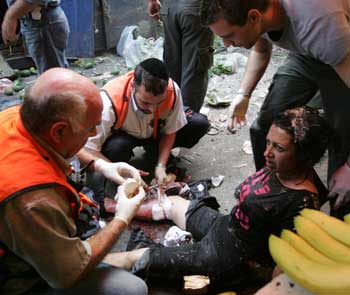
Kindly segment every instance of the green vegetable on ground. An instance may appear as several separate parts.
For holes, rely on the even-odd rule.
[[[116,76],[120,74],[120,70],[117,68],[116,68],[112,70],[111,73],[112,75]]]
[[[32,75],[36,75],[38,73],[36,68],[32,67],[29,69]]]
[[[13,82],[12,89],[14,92],[18,92],[22,90],[23,88],[24,90],[24,85],[22,83],[20,79],[17,79]]]
[[[4,91],[4,95],[9,96],[13,95],[14,92],[13,91],[11,87],[7,87],[9,88],[5,88]]]
[[[23,77],[28,77],[33,74],[31,72],[29,69],[25,69],[25,70],[20,71],[20,75]]]
[[[231,74],[232,74],[232,66],[226,66],[222,64],[218,64],[213,66],[209,69],[209,75],[210,77],[214,75]]]

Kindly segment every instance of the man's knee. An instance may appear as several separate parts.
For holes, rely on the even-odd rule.
[[[188,120],[188,122],[182,129],[178,131],[177,135],[176,144],[174,145],[178,146],[190,148],[194,146],[206,133],[208,130],[210,126],[210,124],[206,116],[199,113],[194,112]]]
[[[206,116],[202,114],[198,113],[193,113],[191,122],[190,123],[191,129],[197,134],[199,138],[203,137],[207,132],[210,126],[210,124]]]
[[[124,295],[130,295],[139,294],[141,295],[148,294],[148,290],[147,286],[143,280],[136,276],[124,270],[107,265],[101,264],[87,276],[87,278],[79,284],[79,285],[72,289],[70,294],[88,294]]]
[[[125,283],[122,289],[120,290],[123,291],[119,294],[128,295],[136,295],[134,294],[143,295],[147,295],[148,293],[148,288],[145,282],[140,278],[134,275],[129,274],[133,277],[128,279],[128,283]]]
[[[107,139],[102,148],[102,151],[103,155],[107,157],[110,161],[114,162],[118,162],[122,161],[124,162],[128,162],[134,154],[133,153],[133,146],[127,136],[112,136],[111,137]]]

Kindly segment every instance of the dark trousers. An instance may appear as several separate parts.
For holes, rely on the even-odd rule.
[[[263,155],[266,144],[266,136],[271,125],[274,117],[277,113],[287,109],[306,105],[319,89],[326,120],[334,129],[338,138],[331,143],[328,149],[328,179],[337,168],[344,163],[350,151],[350,118],[349,114],[350,106],[350,90],[338,76],[332,67],[316,60],[312,58],[296,54],[290,54],[285,65],[281,66],[275,74],[267,95],[257,118],[251,126],[250,131],[256,169],[259,170],[265,165],[265,160]]]
[[[199,13],[200,11],[200,0],[181,0],[177,1],[165,0],[162,3],[161,16],[164,26],[165,41],[164,42],[164,61],[171,77],[180,87],[183,99],[184,105],[188,106],[196,112],[199,112],[204,100],[206,94],[208,82],[208,70],[211,66],[213,61],[213,34],[210,29],[201,25]]]
[[[102,152],[107,158],[113,162],[129,162],[129,161],[133,155],[133,149],[138,146],[143,146],[148,153],[151,153],[152,158],[157,159],[158,155],[159,135],[157,140],[153,138],[141,139],[134,137],[125,132],[117,129],[105,142],[102,148]],[[209,127],[209,123],[207,117],[198,113],[192,113],[186,112],[187,124],[177,132],[176,139],[173,147],[182,147],[191,148],[205,135]]]

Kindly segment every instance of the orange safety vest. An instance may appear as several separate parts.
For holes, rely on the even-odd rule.
[[[76,191],[67,181],[64,173],[47,151],[40,146],[25,128],[20,118],[18,106],[7,109],[0,114],[0,203],[8,201],[27,192],[35,190],[58,186],[64,187],[67,191],[68,200],[72,211],[72,217],[75,221],[78,218],[80,210],[82,210],[85,204],[95,207],[97,205],[86,196]]]
[[[108,82],[102,89],[103,92],[104,90],[111,101],[116,118],[116,122],[114,124],[114,129],[120,129],[122,126],[126,118],[128,112],[128,108],[131,97],[132,83],[134,79],[134,72],[132,71],[124,75],[116,78]],[[152,133],[154,138],[158,137],[157,136],[158,128],[158,120],[162,112],[169,111],[173,109],[176,101],[176,96],[173,81],[169,79],[166,98],[164,102],[155,109],[154,116],[154,124]]]

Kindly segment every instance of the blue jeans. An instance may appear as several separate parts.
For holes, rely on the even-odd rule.
[[[50,68],[57,67],[67,67],[68,63],[65,56],[65,52],[67,45],[69,33],[69,28],[68,21],[64,12],[59,6],[55,7],[49,7],[43,10],[42,11],[42,16],[41,20],[33,20],[27,16],[21,20],[21,32],[24,38],[29,54],[35,62],[38,72],[41,73]]]
[[[325,117],[330,125],[335,131],[338,138],[332,142],[328,148],[328,179],[336,169],[345,162],[350,152],[350,118],[349,114],[350,104],[350,90],[339,77],[332,67],[310,57],[297,54],[290,54],[287,59],[286,63],[280,67],[274,76],[266,98],[261,108],[258,116],[251,126],[250,131],[256,169],[259,170],[265,165],[265,160],[263,155],[266,145],[265,139],[274,117],[277,113],[287,109],[306,105],[311,99],[317,91],[320,91]]]
[[[36,288],[39,290],[33,290],[27,294],[36,295],[77,295],[75,294],[93,295],[148,295],[148,289],[144,281],[136,276],[126,271],[101,262],[99,265],[77,284],[72,288],[63,290],[53,289],[48,287],[42,288]],[[64,271],[64,266],[62,266],[62,271]]]

